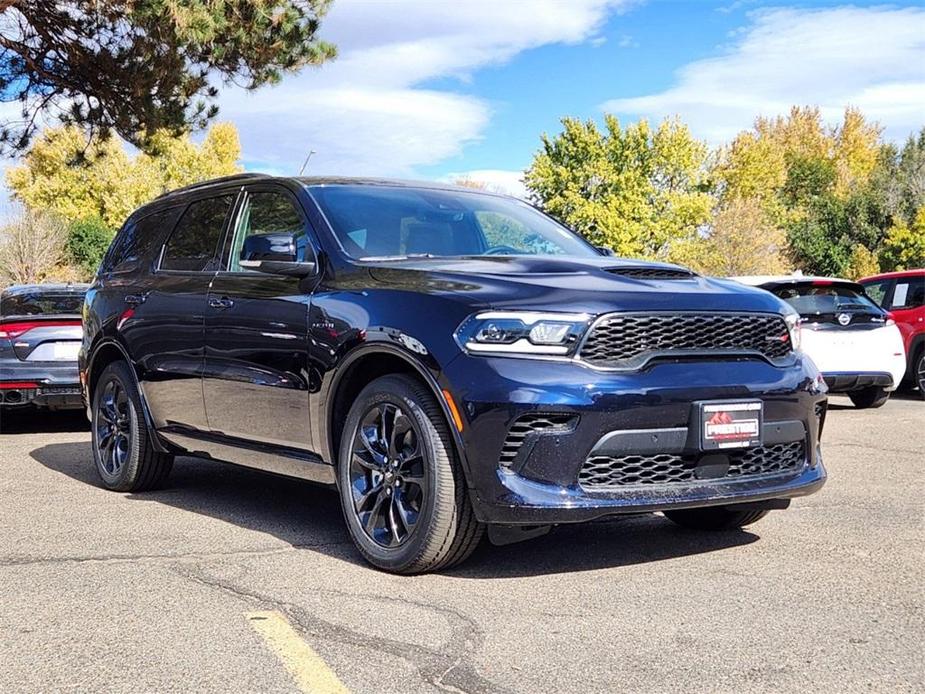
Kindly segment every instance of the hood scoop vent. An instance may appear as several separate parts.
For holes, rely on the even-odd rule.
[[[631,267],[627,268],[609,268],[605,270],[609,273],[625,277],[636,279],[669,280],[690,279],[696,276],[691,271],[679,268],[647,267]]]

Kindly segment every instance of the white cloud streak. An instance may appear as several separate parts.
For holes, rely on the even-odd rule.
[[[925,123],[925,8],[865,7],[841,7],[819,10],[780,8],[751,12],[752,24],[734,36],[733,43],[721,56],[692,62],[678,71],[675,85],[660,93],[611,100],[601,106],[606,111],[658,118],[678,113],[698,135],[716,143],[732,137],[739,130],[750,126],[756,115],[773,116],[787,112],[792,105],[818,105],[828,122],[839,120],[846,105],[860,107],[867,116],[881,122],[888,138],[900,140]]]

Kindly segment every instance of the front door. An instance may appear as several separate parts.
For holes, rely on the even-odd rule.
[[[312,439],[309,415],[308,361],[308,313],[313,280],[250,271],[241,267],[239,261],[244,239],[251,234],[282,232],[298,235],[300,253],[312,254],[307,220],[294,196],[283,188],[263,185],[246,188],[221,271],[214,278],[209,294],[206,318],[206,352],[203,387],[207,416],[212,434],[233,445],[250,446],[262,444],[287,447],[299,452],[311,452]]]

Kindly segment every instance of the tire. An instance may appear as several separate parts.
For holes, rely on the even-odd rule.
[[[890,396],[889,392],[878,386],[870,386],[859,390],[850,392],[847,394],[857,409],[878,408],[882,406],[886,403]]]
[[[737,510],[733,508],[719,507],[707,507],[705,508],[688,509],[673,511],[665,511],[663,515],[678,525],[690,529],[698,530],[715,531],[737,529],[753,523],[765,517],[770,512],[766,510]]]
[[[342,508],[352,540],[365,559],[376,568],[393,573],[414,574],[446,568],[461,562],[471,554],[483,536],[484,526],[476,520],[469,498],[463,472],[457,459],[446,419],[430,391],[418,381],[407,376],[395,374],[378,378],[364,388],[352,405],[346,420],[340,446],[337,474]]]
[[[142,413],[142,403],[134,380],[125,361],[117,361],[107,366],[95,386],[92,407],[92,425],[91,429],[93,456],[96,469],[104,486],[109,489],[122,492],[137,492],[157,488],[165,482],[173,466],[173,456],[154,450]]]
[[[913,362],[912,366],[913,370],[912,377],[913,384],[918,387],[919,398],[925,399],[925,347],[919,347],[917,355]]]

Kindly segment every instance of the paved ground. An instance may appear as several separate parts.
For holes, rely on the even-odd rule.
[[[466,565],[449,573],[412,578],[390,577],[362,566],[347,539],[335,496],[311,486],[217,464],[181,459],[167,491],[140,495],[110,493],[99,488],[91,467],[84,421],[78,416],[54,416],[40,422],[4,418],[0,440],[0,691],[297,691],[299,668],[317,674],[326,666],[311,660],[312,648],[342,683],[354,692],[429,691],[922,691],[925,686],[923,539],[925,535],[925,401],[892,399],[882,410],[861,412],[834,398],[824,441],[830,481],[823,491],[765,519],[746,532],[703,535],[682,531],[656,515],[557,529],[547,537],[502,549],[484,545]],[[266,634],[275,625],[293,632],[295,656]]]

